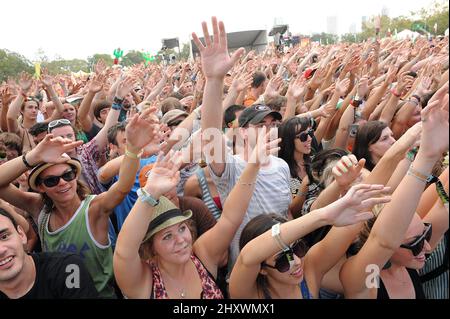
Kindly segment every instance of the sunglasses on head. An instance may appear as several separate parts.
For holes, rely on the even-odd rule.
[[[413,241],[412,243],[408,244],[403,244],[399,247],[411,250],[412,254],[415,256],[419,255],[422,251],[425,243],[425,241],[429,242],[431,238],[432,234],[432,224],[428,223],[424,223],[425,227],[423,234]]]
[[[300,139],[301,142],[306,142],[308,140],[308,136],[310,136],[312,139],[314,136],[314,130],[310,129],[307,131],[302,132],[297,135],[296,134],[296,138]]]
[[[73,181],[76,177],[76,171],[72,169],[71,170],[66,172],[59,176],[52,176],[42,179],[41,182],[47,187],[51,188],[56,186],[59,184],[61,177],[64,181],[68,182]]]
[[[50,133],[52,129],[60,125],[71,125],[71,122],[69,120],[65,119],[59,119],[57,120],[51,121],[48,125],[48,132]]]
[[[294,263],[294,254],[299,258],[303,258],[306,254],[308,250],[308,247],[303,240],[299,240],[292,245],[291,245],[289,249],[280,253],[275,259],[275,266],[270,265],[264,262],[262,265],[269,268],[275,269],[281,273],[287,272],[293,267]]]

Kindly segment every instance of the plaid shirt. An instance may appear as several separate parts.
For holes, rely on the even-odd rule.
[[[96,142],[96,139],[92,139],[91,141],[77,148],[78,158],[80,160],[82,167],[82,176],[83,180],[87,183],[92,193],[97,195],[107,190],[99,181],[97,176],[99,169],[97,163],[101,157],[101,153]]]

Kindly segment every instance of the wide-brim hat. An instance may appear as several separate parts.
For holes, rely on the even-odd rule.
[[[70,158],[67,162],[61,163],[55,164],[57,163],[44,163],[40,164],[34,168],[33,168],[28,177],[28,183],[30,188],[35,191],[38,191],[38,184],[40,183],[37,183],[39,176],[44,170],[55,165],[62,164],[67,164],[75,168],[76,168],[76,179],[78,179],[81,173],[82,166],[79,160],[74,158]]]
[[[147,232],[142,242],[143,244],[150,239],[153,235],[160,231],[177,224],[186,221],[192,217],[192,211],[190,210],[182,211],[166,197],[161,196],[159,200],[159,204],[155,206],[152,218],[149,225]]]

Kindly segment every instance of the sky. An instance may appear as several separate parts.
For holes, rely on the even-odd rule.
[[[20,53],[30,60],[36,60],[39,49],[43,50],[50,59],[61,58],[69,59],[78,58],[84,59],[96,53],[107,53],[112,55],[115,48],[119,47],[123,49],[125,55],[128,50],[141,50],[155,54],[161,47],[161,39],[178,37],[181,43],[187,42],[192,31],[201,35],[201,21],[210,21],[210,17],[214,15],[224,22],[228,32],[265,29],[270,30],[275,23],[289,24],[291,33],[309,34],[327,32],[327,16],[337,16],[339,33],[348,33],[353,23],[359,30],[362,16],[370,16],[381,13],[384,6],[388,9],[389,16],[393,17],[403,15],[431,4],[433,0],[314,0],[310,1],[294,0],[162,0],[71,0],[17,0],[1,2],[2,16],[0,20],[0,48]]]

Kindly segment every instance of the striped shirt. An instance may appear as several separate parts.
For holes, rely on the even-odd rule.
[[[239,254],[239,241],[242,230],[251,219],[261,214],[267,214],[274,213],[279,214],[284,217],[287,217],[288,209],[292,199],[290,188],[290,172],[288,164],[284,160],[270,155],[270,166],[259,171],[255,187],[255,189],[242,223],[231,243],[230,250],[228,267],[231,270]],[[210,173],[219,193],[223,208],[226,199],[244,170],[247,164],[246,162],[236,155],[232,155],[227,152],[225,169],[221,177],[216,176],[210,167]]]

